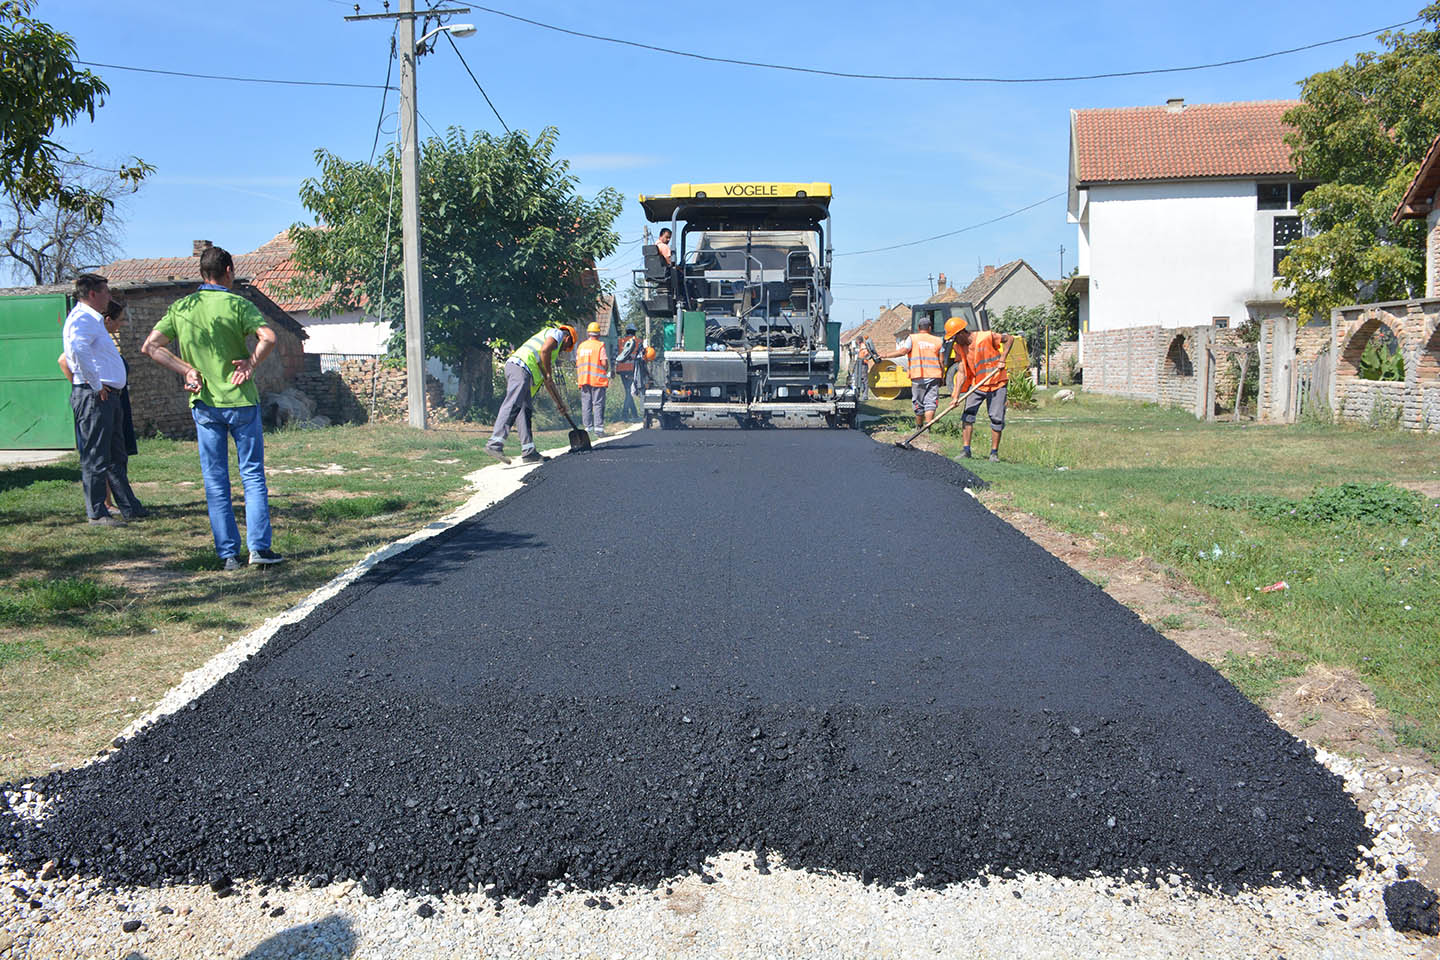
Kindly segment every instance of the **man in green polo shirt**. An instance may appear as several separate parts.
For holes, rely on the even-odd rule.
[[[202,283],[196,292],[174,303],[146,339],[141,351],[163,366],[182,375],[197,433],[198,451],[215,546],[226,571],[238,570],[240,540],[232,503],[228,456],[229,438],[233,436],[245,498],[246,528],[250,564],[275,564],[285,559],[271,550],[271,529],[264,467],[263,435],[258,392],[251,374],[274,346],[277,338],[253,303],[229,291],[234,283],[234,260],[226,250],[212,245],[200,257]],[[246,341],[252,334],[257,339],[253,355]],[[175,342],[179,355],[169,348]]]

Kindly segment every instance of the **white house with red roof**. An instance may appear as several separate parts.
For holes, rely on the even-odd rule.
[[[1080,295],[1081,333],[1139,327],[1237,326],[1248,317],[1261,319],[1282,314],[1284,293],[1275,290],[1276,268],[1302,227],[1294,208],[1309,186],[1297,180],[1284,137],[1288,128],[1282,118],[1297,100],[1188,105],[1173,99],[1162,106],[1071,110],[1068,219],[1078,226],[1078,274],[1069,287]]]

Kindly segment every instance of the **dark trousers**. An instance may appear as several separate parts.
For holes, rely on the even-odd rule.
[[[631,420],[640,419],[634,402],[634,391],[635,375],[633,371],[627,372],[623,371],[618,373],[622,383],[622,390],[623,402],[620,420]]]
[[[103,402],[99,393],[84,385],[72,386],[71,403],[75,418],[82,477],[82,489],[88,518],[96,519],[110,514],[105,505],[107,484],[122,515],[129,516],[143,508],[128,483],[128,456],[125,443],[123,413],[119,391],[111,390]]]

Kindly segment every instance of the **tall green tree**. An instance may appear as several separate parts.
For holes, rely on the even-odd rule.
[[[64,212],[80,212],[87,221],[99,224],[113,207],[113,197],[81,180],[61,175],[66,161],[76,162],[72,154],[52,138],[58,126],[68,126],[84,113],[92,120],[109,89],[99,77],[73,64],[76,51],[73,38],[30,16],[35,0],[0,0],[0,190],[23,211],[34,212],[47,203]],[[133,188],[154,168],[137,158],[112,170],[103,170]]]
[[[460,410],[489,401],[494,350],[522,340],[544,324],[592,320],[601,287],[593,265],[614,250],[619,240],[612,226],[623,204],[619,192],[607,187],[588,200],[579,195],[567,162],[554,156],[558,133],[549,127],[532,140],[522,131],[500,136],[454,128],[421,144],[419,218],[427,352],[458,371]],[[320,175],[303,181],[299,195],[319,226],[292,226],[296,264],[308,275],[295,289],[324,297],[316,311],[322,315],[359,310],[390,319],[398,335],[404,328],[398,154],[393,148],[375,163],[349,162],[323,149],[316,152]]]
[[[1298,177],[1320,184],[1305,195],[1298,208],[1305,230],[1281,264],[1276,286],[1293,290],[1286,303],[1304,321],[1329,315],[1331,308],[1365,299],[1376,301],[1408,298],[1424,288],[1424,222],[1409,220],[1393,223],[1391,217],[1440,125],[1440,2],[1419,11],[1425,26],[1413,32],[1397,31],[1380,34],[1383,51],[1362,53],[1339,67],[1310,76],[1302,83],[1301,104],[1287,112],[1284,119],[1295,129],[1286,136]]]

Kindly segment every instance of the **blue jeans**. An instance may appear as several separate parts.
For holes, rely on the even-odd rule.
[[[247,542],[251,553],[271,547],[271,529],[268,505],[268,493],[264,471],[263,431],[259,405],[228,408],[215,408],[200,402],[192,405],[192,416],[196,425],[199,457],[212,531],[217,552],[222,560],[238,556],[240,541],[232,503],[228,456],[228,440],[233,435],[245,498]]]

